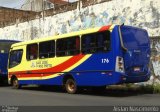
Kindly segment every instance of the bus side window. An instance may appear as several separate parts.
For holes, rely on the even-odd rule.
[[[82,36],[82,53],[86,54],[89,53],[90,45],[90,40],[89,36]]]
[[[80,53],[80,39],[77,35],[77,37],[68,38],[67,41],[68,45],[66,46],[68,46],[67,51],[68,51],[68,55],[76,55]]]
[[[110,50],[110,32],[108,31],[103,31],[105,32],[101,32],[97,33],[97,43],[98,47],[97,45],[97,51],[100,52],[105,52]]]
[[[50,58],[55,56],[55,41],[51,40],[52,41],[43,42],[39,43],[39,57],[40,59],[45,58]]]
[[[110,40],[111,36],[110,38],[110,32],[109,31],[105,31],[107,32],[103,33],[104,41],[103,45],[104,47],[104,51],[110,51],[111,49],[111,44]]]
[[[98,44],[97,48],[98,46],[97,50],[99,51],[103,51],[104,44],[103,44],[105,40],[104,41],[104,36],[101,34],[97,35],[98,37],[97,44]]]
[[[75,46],[75,50],[76,50],[75,54],[79,54],[80,52],[80,38],[78,37],[76,37],[76,41],[75,44],[76,42]]]
[[[59,58],[59,56],[64,56],[65,54],[65,41],[62,39],[58,39],[56,43],[56,54]]]
[[[91,36],[91,40],[90,47],[91,45],[90,49],[90,53],[92,53],[96,52],[97,48],[97,38],[95,34],[89,35]]]
[[[62,39],[58,39],[57,41],[56,48],[56,54],[58,57],[63,56],[69,56],[76,55],[80,53],[80,39],[77,35],[77,37],[71,37]]]
[[[83,35],[82,38],[82,44],[81,42],[82,46],[82,53],[85,54],[89,54],[99,52],[104,52],[110,50],[110,32],[108,31],[102,31],[104,32],[100,32],[89,34]]]
[[[27,60],[33,60],[38,58],[38,44],[29,44],[31,45],[27,45]]]
[[[23,50],[13,50],[10,52],[9,63],[9,68],[15,67],[16,66],[21,63],[22,58]]]
[[[82,52],[83,54],[87,54],[96,52],[96,36],[93,32],[93,34],[87,34],[82,36]]]

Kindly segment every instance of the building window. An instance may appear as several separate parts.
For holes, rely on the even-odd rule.
[[[77,37],[66,38],[62,39],[58,39],[57,41],[56,50],[56,54],[58,57],[61,56],[67,56],[76,55],[80,53],[80,39],[77,35]]]
[[[46,9],[50,9],[54,7],[53,3],[52,3],[48,1],[44,1],[45,10]]]
[[[9,63],[9,68],[15,67],[16,66],[20,64],[22,59],[23,50],[13,50],[10,52]]]
[[[105,32],[100,32],[89,34],[83,35],[82,38],[82,44],[81,42],[82,46],[82,53],[85,54],[90,54],[98,52],[105,52],[110,50],[110,32],[108,31],[103,31]]]
[[[27,60],[33,60],[38,58],[38,44],[29,44],[31,45],[27,45]]]
[[[55,56],[55,41],[52,40],[52,41],[43,42],[39,43],[39,58],[42,58],[40,59],[45,58],[50,58]]]

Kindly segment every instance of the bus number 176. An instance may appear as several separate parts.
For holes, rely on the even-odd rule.
[[[101,59],[101,62],[104,63],[109,63],[109,59],[108,58],[106,59]]]

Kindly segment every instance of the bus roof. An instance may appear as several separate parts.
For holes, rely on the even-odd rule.
[[[107,26],[92,28],[88,29],[74,32],[64,34],[60,35],[50,36],[45,38],[41,38],[33,40],[28,40],[30,41],[16,43],[11,46],[14,47],[24,45],[35,43],[46,41],[60,39],[60,38],[73,37],[74,36],[87,34],[97,32],[103,31],[107,30],[112,31],[112,29],[113,29],[115,25],[107,25]]]

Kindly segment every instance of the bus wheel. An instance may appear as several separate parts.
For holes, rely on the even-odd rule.
[[[67,93],[71,94],[75,94],[77,91],[77,87],[76,83],[73,79],[69,78],[68,80],[67,78],[65,85],[65,89],[67,92]]]
[[[20,87],[19,83],[17,78],[14,78],[12,82],[12,87],[15,89],[19,89]]]

